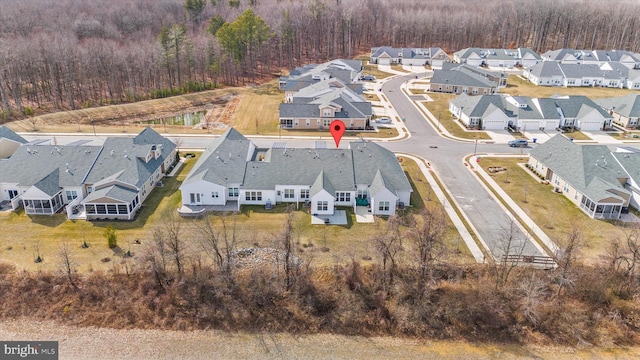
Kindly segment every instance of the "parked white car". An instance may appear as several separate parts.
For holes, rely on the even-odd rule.
[[[385,124],[389,124],[391,123],[391,119],[387,117],[384,117],[376,119],[376,123]]]

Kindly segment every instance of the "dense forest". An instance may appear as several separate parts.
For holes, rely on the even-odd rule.
[[[530,47],[540,52],[562,47],[640,51],[639,2],[622,0],[604,3],[587,0],[494,0],[484,1],[446,0],[208,0],[116,0],[107,2],[95,0],[57,0],[23,1],[0,0],[0,122],[39,113],[156,98],[217,87],[221,84],[236,85],[254,82],[298,65],[342,57],[351,58],[369,51],[370,47],[383,45],[424,47],[437,46],[451,52],[470,46],[491,47]]]

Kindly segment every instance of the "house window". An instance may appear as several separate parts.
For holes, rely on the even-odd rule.
[[[567,82],[568,85],[575,85],[576,82],[575,79],[568,79]]]
[[[323,127],[329,127],[332,121],[331,119],[327,119],[323,120]]]
[[[77,198],[77,191],[73,190],[66,190],[66,197],[68,201],[72,201],[73,199]]]
[[[379,204],[378,210],[381,211],[389,211],[390,203],[389,201],[380,201]]]
[[[199,193],[190,193],[190,203],[194,204],[199,203],[201,202],[201,198]]]
[[[300,198],[303,199],[309,199],[309,189],[301,189]]]
[[[293,128],[293,120],[291,119],[280,119],[280,127],[283,128]]]
[[[94,191],[94,187],[93,186],[89,186],[87,189],[87,193],[89,194],[93,192]]]
[[[618,83],[618,82],[614,80],[610,80],[612,81],[609,81],[609,85],[607,86],[612,87],[616,87]]]
[[[127,205],[123,205],[125,204],[121,205],[117,205],[119,215],[120,214],[128,214],[127,207]]]
[[[366,190],[358,190],[357,193],[357,198],[366,199],[368,198],[368,191]]]
[[[247,191],[245,195],[246,202],[247,201],[262,201],[262,192],[260,191]]]
[[[328,201],[318,201],[317,206],[317,210],[320,211],[327,211],[328,209]]]
[[[107,206],[107,213],[113,215],[117,215],[117,206],[115,205],[110,204],[108,205]]]
[[[336,192],[336,201],[339,202],[349,202],[352,200],[350,199],[351,193],[347,192],[346,192]]]
[[[569,192],[569,188],[568,183],[566,183],[565,182],[564,187],[563,191],[566,193]]]
[[[217,192],[212,192],[211,197],[214,198],[219,198],[219,193]]]
[[[331,109],[323,109],[323,116],[332,116],[332,114]]]
[[[310,120],[306,120],[306,126],[309,127],[310,125]]]
[[[239,195],[239,189],[237,188],[228,188],[228,196],[231,197],[238,197]]]
[[[294,189],[284,189],[284,198],[287,199],[293,199],[295,197],[295,193]]]

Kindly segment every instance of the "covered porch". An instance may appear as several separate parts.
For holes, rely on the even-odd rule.
[[[623,201],[617,202],[599,202],[593,201],[587,197],[583,196],[580,204],[580,208],[591,217],[595,219],[619,219],[621,215],[623,207]]]
[[[56,213],[64,206],[64,202],[63,198],[62,191],[60,191],[53,196],[48,198],[29,197],[31,196],[28,190],[22,197],[22,202],[25,209],[25,213],[29,215],[52,215]]]

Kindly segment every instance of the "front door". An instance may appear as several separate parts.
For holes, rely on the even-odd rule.
[[[18,197],[18,191],[16,190],[8,190],[9,198],[10,200],[16,197],[17,195]]]

